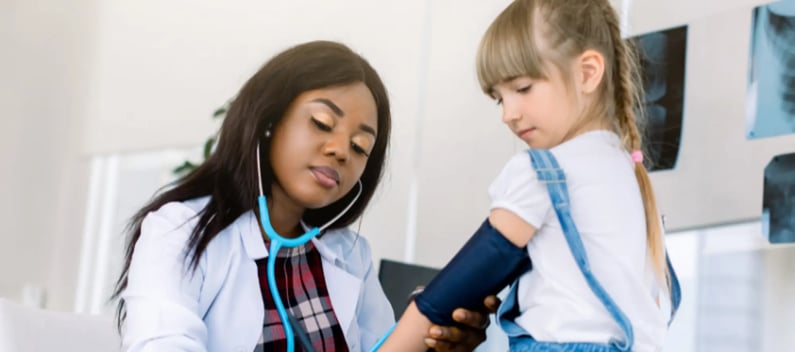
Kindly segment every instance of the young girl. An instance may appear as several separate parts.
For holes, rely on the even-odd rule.
[[[659,351],[664,343],[668,325],[679,302],[679,285],[665,255],[662,230],[650,181],[643,164],[636,112],[640,98],[637,62],[632,48],[621,38],[617,15],[607,0],[516,0],[495,19],[483,37],[478,53],[477,72],[483,91],[503,107],[502,121],[531,148],[512,157],[490,187],[491,211],[485,223],[409,308],[381,351],[423,351],[421,336],[430,322],[445,324],[450,307],[469,304],[513,281],[510,292],[497,314],[502,328],[509,334],[512,351]],[[527,253],[532,260],[532,270],[528,268]]]
[[[388,95],[376,71],[365,60],[345,46],[330,42],[312,42],[293,47],[272,58],[245,84],[233,102],[221,128],[217,148],[206,162],[141,209],[133,219],[125,264],[116,293],[120,298],[120,323],[125,351],[285,351],[296,345],[314,351],[366,351],[394,323],[393,312],[379,284],[367,241],[346,227],[358,219],[374,194],[382,172],[389,138],[391,121]],[[444,326],[438,343],[455,350],[471,350],[483,340],[482,313],[462,310],[464,328]]]

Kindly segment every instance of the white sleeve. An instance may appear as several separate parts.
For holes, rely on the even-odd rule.
[[[122,328],[123,347],[125,351],[206,351],[207,329],[200,314],[198,304],[204,273],[201,267],[194,272],[185,266],[185,252],[187,242],[196,221],[188,222],[195,213],[181,203],[169,203],[144,218],[141,227],[141,235],[135,246],[129,269],[127,287],[121,295],[126,305],[126,319]]]
[[[360,330],[360,341],[362,350],[369,351],[381,337],[383,337],[395,322],[394,317],[394,311],[380,284],[377,273],[372,261],[372,255],[369,245],[365,239],[360,237],[357,241],[361,241],[362,251],[362,262],[366,264],[366,268],[363,285],[364,285],[359,298],[361,302],[357,308],[356,317]]]
[[[512,212],[537,229],[541,228],[552,206],[547,190],[546,185],[539,181],[536,173],[532,166],[529,153],[524,151],[512,157],[506,164],[500,173],[490,186],[489,191],[491,202],[490,209],[502,208]]]

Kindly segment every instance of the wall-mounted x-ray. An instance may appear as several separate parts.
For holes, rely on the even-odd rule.
[[[795,133],[795,0],[785,0],[757,7],[753,13],[750,65],[749,69],[748,102],[746,116],[746,133],[748,139],[774,136]]]
[[[795,243],[795,153],[775,156],[765,168],[764,175],[763,208],[762,220],[763,232],[771,243]]]
[[[648,166],[651,171],[670,169],[674,168],[679,154],[685,91],[685,77],[687,34],[687,26],[670,29],[646,34],[629,39],[635,40],[640,52],[645,94],[645,100],[644,105],[647,118],[645,126],[646,138],[650,162]]]

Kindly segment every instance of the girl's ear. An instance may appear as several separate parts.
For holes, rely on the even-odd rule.
[[[582,53],[578,58],[576,62],[577,78],[577,83],[581,92],[588,94],[595,92],[603,79],[605,68],[604,56],[596,50],[590,49]]]

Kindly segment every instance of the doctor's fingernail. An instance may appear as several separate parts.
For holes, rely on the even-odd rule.
[[[428,338],[425,338],[424,341],[427,347],[432,347],[436,346],[436,340]]]
[[[434,337],[440,337],[442,336],[442,332],[441,328],[437,327],[432,327],[430,331],[431,336]]]

